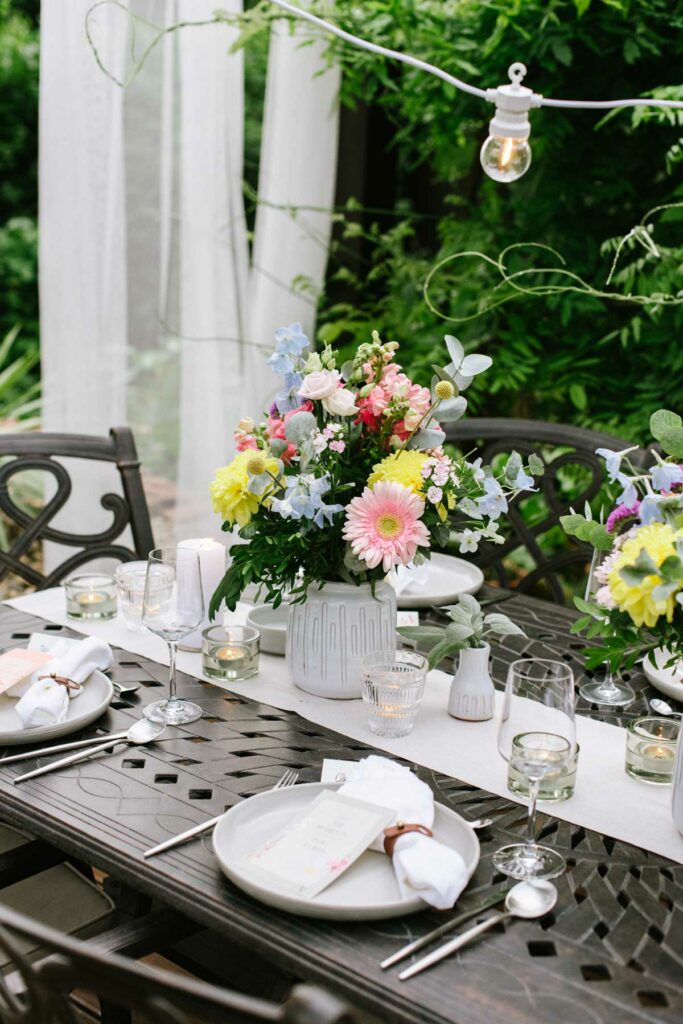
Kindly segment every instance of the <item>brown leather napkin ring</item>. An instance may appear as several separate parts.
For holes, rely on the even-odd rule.
[[[403,835],[413,832],[417,832],[431,838],[433,835],[432,831],[425,826],[415,823],[406,823],[399,821],[395,826],[384,829],[384,851],[388,856],[393,857],[395,842]]]
[[[62,685],[68,690],[78,690],[81,688],[79,684],[68,678],[63,676],[59,676],[54,673],[40,676],[38,680],[51,679]]]

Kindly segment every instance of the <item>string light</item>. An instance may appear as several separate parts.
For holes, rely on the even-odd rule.
[[[441,79],[461,91],[495,104],[496,112],[490,123],[489,134],[480,151],[481,164],[487,175],[498,182],[511,182],[519,179],[529,169],[532,154],[528,140],[530,132],[529,109],[541,107],[603,110],[642,106],[661,108],[683,109],[683,101],[642,98],[588,101],[547,98],[520,84],[526,73],[526,66],[520,62],[513,63],[508,70],[510,83],[486,91],[476,87],[423,60],[360,38],[307,11],[298,8],[285,0],[271,0],[272,3],[296,17],[314,24],[323,30],[357,47],[420,69]]]

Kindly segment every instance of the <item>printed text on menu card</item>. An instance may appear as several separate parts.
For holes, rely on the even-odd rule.
[[[393,811],[330,791],[323,791],[307,808],[297,815],[286,828],[258,847],[246,857],[250,872],[263,883],[274,885],[280,890],[305,899],[311,899],[337,878],[361,855],[380,832],[391,823],[395,815]]]

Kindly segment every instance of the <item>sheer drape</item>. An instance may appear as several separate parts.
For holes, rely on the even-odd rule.
[[[113,424],[128,422],[135,430],[158,539],[219,532],[208,502],[208,483],[215,469],[232,455],[232,430],[239,416],[260,414],[276,384],[264,363],[275,327],[297,319],[314,332],[316,296],[323,280],[329,239],[336,159],[338,73],[335,68],[323,73],[319,45],[300,47],[300,39],[284,28],[271,36],[259,180],[259,203],[251,254],[242,192],[244,117],[243,53],[229,53],[236,31],[228,25],[189,26],[164,36],[127,89],[119,88],[97,65],[85,36],[85,17],[92,0],[44,0],[42,17],[40,182],[42,338],[46,428],[103,434]],[[129,7],[138,17],[133,38],[127,13],[113,6],[99,6],[88,22],[101,62],[116,77],[123,80],[160,27],[212,18],[215,0],[131,0]],[[242,0],[231,0],[221,8],[238,12]]]

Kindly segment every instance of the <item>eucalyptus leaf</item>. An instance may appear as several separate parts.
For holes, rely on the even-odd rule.
[[[653,437],[657,440],[661,440],[664,433],[671,429],[677,429],[683,427],[683,421],[679,415],[669,410],[661,409],[651,415],[650,420],[650,430]]]
[[[536,453],[530,453],[528,460],[528,464],[530,473],[535,476],[542,476],[545,472],[545,465],[542,459]]]
[[[445,433],[437,428],[430,427],[428,428],[422,428],[413,436],[408,444],[408,449],[429,449],[438,447],[445,441],[446,437]]]
[[[439,421],[443,423],[456,421],[463,416],[467,408],[467,399],[462,396],[457,396],[439,403],[435,411],[435,414]]]
[[[481,373],[490,368],[493,362],[492,357],[477,353],[465,356],[459,368],[459,372],[466,376],[472,377]]]
[[[446,346],[451,360],[454,365],[454,369],[458,369],[464,358],[464,349],[459,340],[455,337],[450,335],[446,335],[445,340]]]
[[[658,439],[662,447],[666,453],[676,458],[683,459],[683,427],[670,427],[661,431],[661,433]]]

